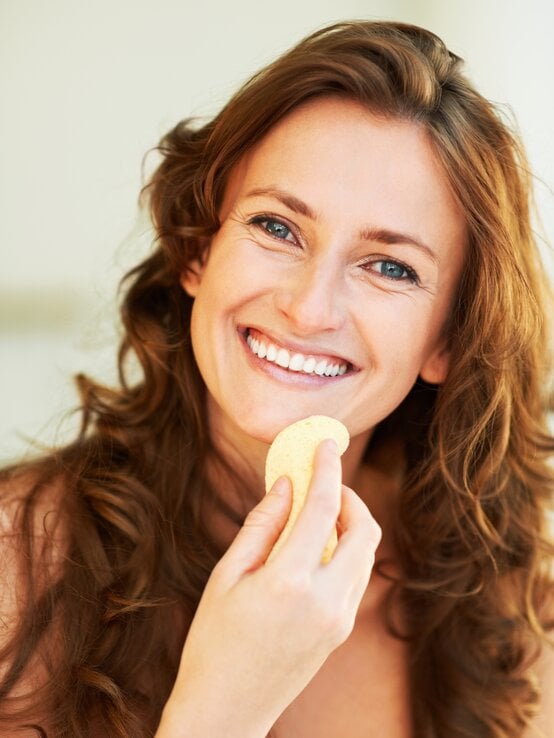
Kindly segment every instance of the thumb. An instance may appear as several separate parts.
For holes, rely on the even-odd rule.
[[[226,560],[225,567],[229,573],[233,573],[238,578],[243,574],[258,568],[265,562],[285,525],[289,515],[292,501],[291,481],[287,477],[281,476],[275,483],[271,489],[254,508],[250,511],[237,535],[224,556]]]

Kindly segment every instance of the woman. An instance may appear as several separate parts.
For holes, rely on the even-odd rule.
[[[400,23],[340,23],[312,35],[248,82],[213,121],[199,128],[185,120],[161,140],[162,161],[144,192],[157,232],[157,250],[127,276],[122,312],[125,332],[119,354],[121,387],[109,390],[80,375],[84,425],[76,442],[33,464],[3,474],[5,578],[2,730],[5,735],[209,737],[377,736],[447,738],[540,735],[554,715],[548,701],[552,657],[547,642],[551,551],[544,518],[552,489],[552,440],[546,431],[548,353],[545,284],[529,221],[529,181],[521,148],[490,105],[464,80],[459,61],[432,33]],[[292,493],[285,477],[264,497],[263,469],[269,443],[286,424],[318,412],[332,415],[347,425],[352,441],[341,463],[332,442],[321,443],[306,505],[285,545],[270,563],[265,562],[288,516]],[[336,524],[340,540],[330,564],[320,564],[321,551]]]

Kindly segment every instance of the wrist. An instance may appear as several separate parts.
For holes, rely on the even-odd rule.
[[[159,726],[155,734],[155,738],[220,738],[266,738],[271,726],[254,725],[253,721],[241,716],[240,708],[234,710],[232,715],[223,713],[219,700],[212,699],[210,704],[201,705],[190,702],[175,701],[170,699],[164,708]]]

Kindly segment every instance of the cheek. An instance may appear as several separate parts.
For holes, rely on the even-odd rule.
[[[269,277],[267,267],[256,251],[251,245],[239,239],[232,240],[226,238],[214,243],[210,264],[205,276],[208,280],[207,289],[213,299],[220,298],[230,300],[233,296],[238,297],[254,290],[257,284],[268,281]]]
[[[214,340],[221,340],[221,330],[230,318],[234,317],[242,305],[252,300],[259,292],[262,278],[268,283],[267,275],[262,273],[249,263],[248,259],[243,258],[240,249],[222,248],[213,251],[207,267],[204,272],[193,306],[191,320],[191,329],[193,340],[198,352],[208,351],[206,339],[210,337]]]
[[[364,319],[360,321],[360,311],[358,311],[358,321],[369,355],[369,361],[377,368],[387,370],[390,380],[401,385],[409,384],[417,377],[423,363],[437,344],[442,323],[437,317],[432,305],[407,296],[391,295],[389,299],[376,300],[364,312]]]

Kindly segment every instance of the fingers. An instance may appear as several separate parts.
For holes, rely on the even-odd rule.
[[[314,458],[314,470],[305,503],[290,533],[289,537],[277,555],[285,565],[303,566],[309,569],[317,568],[320,563],[323,550],[334,528],[339,514],[341,502],[341,481],[342,471],[340,458],[335,441],[328,439],[319,445]]]
[[[219,572],[223,570],[228,578],[236,581],[245,573],[257,569],[264,563],[281,532],[288,518],[291,506],[292,494],[290,481],[285,477],[280,477],[275,483],[272,488],[250,512],[247,516],[243,525],[229,548],[218,564]]]
[[[357,605],[367,587],[375,559],[375,553],[381,539],[381,529],[360,497],[351,489],[343,485],[342,490],[342,502],[338,525],[341,532],[338,544],[332,559],[327,568],[330,575],[334,580],[337,588],[344,588],[344,582],[350,579],[352,583],[352,589],[351,594]]]
[[[286,572],[312,572],[332,599],[343,600],[345,596],[355,612],[368,584],[381,534],[380,528],[359,496],[352,490],[341,484],[341,462],[334,441],[324,441],[318,448],[314,462],[314,471],[305,504],[282,547],[270,561],[269,567],[277,566]],[[272,489],[248,515],[243,526],[217,567],[227,584],[232,585],[248,572],[253,572],[265,563],[286,524],[291,509],[292,491],[289,479],[281,476]],[[330,535],[336,526],[340,532],[339,542],[330,563],[321,565],[321,556]]]

